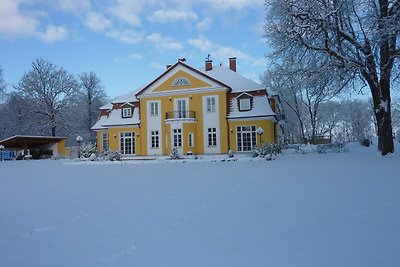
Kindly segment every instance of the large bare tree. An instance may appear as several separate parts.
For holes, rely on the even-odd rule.
[[[295,54],[299,60],[325,55],[330,59],[330,64],[335,66],[339,69],[357,73],[359,78],[367,84],[370,89],[378,128],[379,148],[383,155],[394,152],[391,115],[391,85],[393,81],[393,72],[400,56],[399,40],[400,36],[400,0],[359,0],[355,1],[345,0],[266,0],[267,13],[265,31],[267,39],[275,49],[274,55],[283,60],[290,54]]]
[[[31,112],[41,115],[42,119],[41,123],[48,126],[49,132],[51,136],[55,136],[57,127],[66,122],[62,117],[64,112],[67,108],[73,95],[77,93],[78,87],[78,83],[73,75],[51,63],[42,59],[38,59],[32,63],[32,69],[23,75],[16,88],[21,96],[28,100],[26,108]]]
[[[104,104],[107,99],[107,95],[101,83],[101,81],[93,71],[88,73],[83,73],[79,75],[80,83],[80,99],[83,106],[83,129],[85,129],[90,139],[93,143],[96,139],[95,132],[90,129],[94,124],[98,118],[99,114],[99,108]]]

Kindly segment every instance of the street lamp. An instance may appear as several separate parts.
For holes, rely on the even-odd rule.
[[[260,148],[261,146],[261,141],[262,141],[261,137],[264,131],[263,128],[259,127],[256,129],[256,133],[259,135],[260,143]]]
[[[78,158],[80,158],[80,152],[81,144],[83,140],[83,138],[82,137],[78,135],[76,139],[76,141],[78,145]]]
[[[5,147],[2,145],[0,145],[0,161],[3,161],[3,151]]]

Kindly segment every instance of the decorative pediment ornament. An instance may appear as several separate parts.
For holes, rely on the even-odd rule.
[[[189,86],[190,84],[189,80],[183,77],[179,77],[175,79],[172,84],[173,87],[180,86]]]

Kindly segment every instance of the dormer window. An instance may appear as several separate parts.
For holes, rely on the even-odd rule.
[[[251,109],[250,104],[250,99],[248,98],[246,99],[240,99],[239,102],[239,110],[242,111],[247,111]]]
[[[179,77],[173,81],[172,85],[173,87],[180,86],[189,86],[190,84],[189,80],[183,77]]]
[[[251,95],[247,93],[243,93],[237,97],[239,109],[239,111],[248,111],[252,109],[252,95]]]
[[[130,107],[128,108],[123,108],[122,111],[122,118],[131,118],[132,116],[132,108]]]

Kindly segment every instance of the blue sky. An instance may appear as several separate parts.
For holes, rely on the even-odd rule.
[[[107,0],[103,1],[85,0],[0,0],[0,64],[3,69],[5,81],[10,85],[15,85],[25,72],[30,70],[32,61],[38,58],[43,58],[76,75],[85,72],[94,71],[101,80],[109,96],[114,97],[127,93],[150,82],[165,70],[166,64],[174,64],[180,58],[185,57],[189,65],[203,68],[205,59],[209,53],[214,64],[228,65],[228,57],[238,57],[238,72],[256,81],[266,68],[266,58],[267,46],[263,37],[264,9],[264,0],[198,0],[194,1],[170,0]]]

